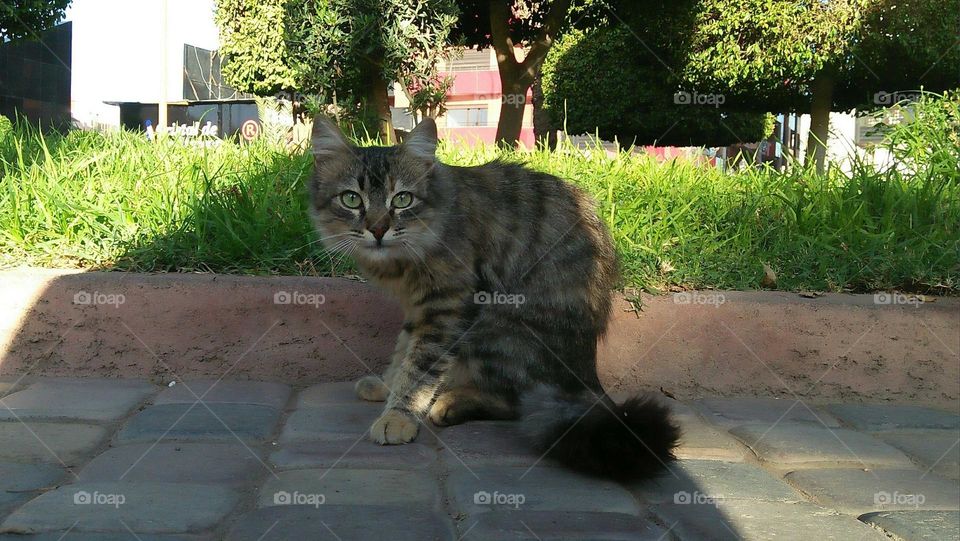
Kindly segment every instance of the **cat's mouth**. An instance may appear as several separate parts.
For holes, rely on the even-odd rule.
[[[368,255],[376,257],[383,257],[394,252],[400,245],[397,241],[384,239],[382,240],[368,240],[364,242],[362,247],[364,252]]]

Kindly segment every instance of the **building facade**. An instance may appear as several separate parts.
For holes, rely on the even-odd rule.
[[[440,75],[453,77],[454,83],[448,94],[446,113],[437,119],[441,138],[468,145],[494,142],[501,108],[507,101],[516,97],[503,96],[500,78],[493,50],[489,48],[480,51],[466,50],[462,55],[441,63]],[[400,85],[394,84],[394,122],[396,126],[405,128],[412,127],[412,121],[405,111],[409,103]],[[531,149],[534,145],[532,95],[527,91],[520,141]],[[518,48],[518,56],[522,59],[524,52]]]
[[[71,124],[71,70],[72,24],[68,22],[45,31],[32,40],[16,40],[0,44],[0,114],[12,119],[18,116],[27,120],[33,124],[64,129]]]

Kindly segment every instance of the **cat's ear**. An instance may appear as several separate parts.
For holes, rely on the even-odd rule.
[[[311,140],[312,138],[312,153],[316,159],[320,159],[327,158],[334,155],[338,155],[351,151],[351,146],[349,142],[335,123],[324,115],[319,115],[314,118]]]
[[[403,144],[403,148],[408,152],[431,161],[434,159],[438,144],[438,136],[436,122],[431,118],[425,117],[408,135]]]

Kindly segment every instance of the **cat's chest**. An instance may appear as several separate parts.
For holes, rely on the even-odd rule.
[[[420,273],[408,268],[403,267],[385,268],[384,266],[371,269],[365,269],[365,274],[374,284],[397,300],[406,310],[411,299],[417,298],[418,294],[426,286],[426,277]]]

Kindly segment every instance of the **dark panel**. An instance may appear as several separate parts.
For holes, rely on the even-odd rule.
[[[18,116],[25,116],[31,123],[40,124],[59,129],[68,128],[70,121],[70,102],[72,23],[68,22],[42,32],[36,40],[17,40],[0,44],[0,114],[12,119]]]

